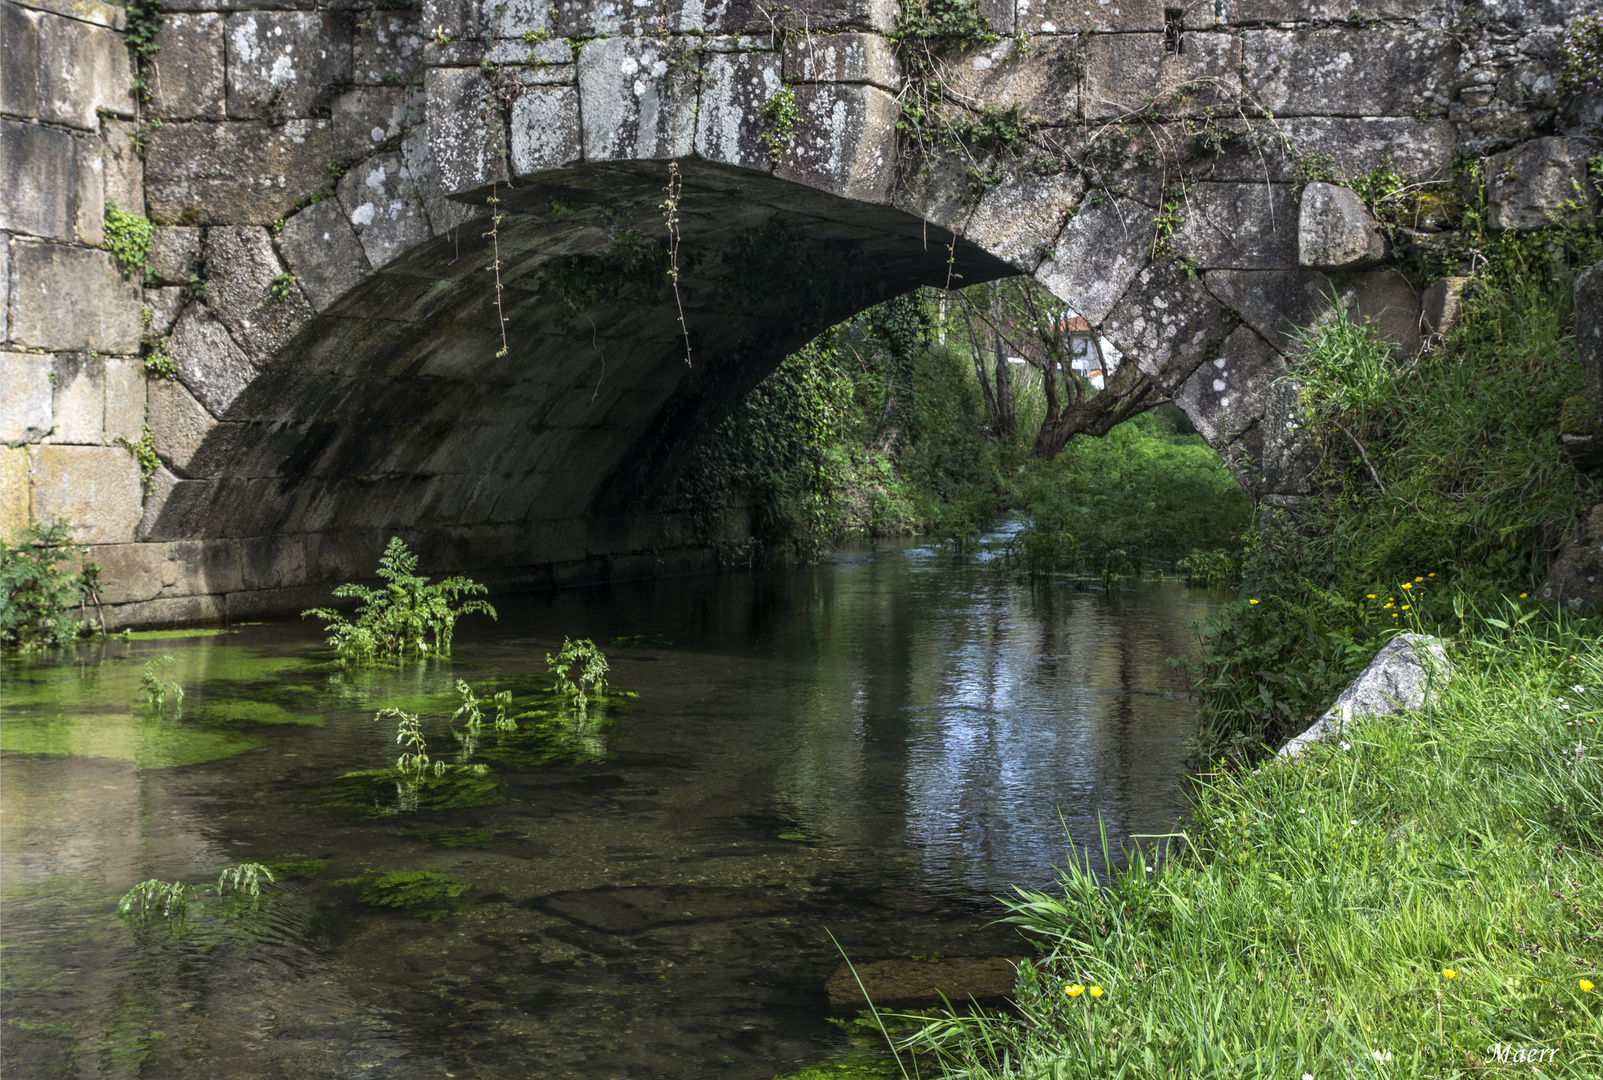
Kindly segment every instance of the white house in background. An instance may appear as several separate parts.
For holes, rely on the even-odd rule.
[[[1063,316],[1059,324],[1059,331],[1067,335],[1072,367],[1098,390],[1104,389],[1105,377],[1115,371],[1122,356],[1110,342],[1096,334],[1086,320],[1071,313]]]

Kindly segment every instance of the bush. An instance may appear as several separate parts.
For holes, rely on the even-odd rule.
[[[32,649],[64,645],[89,629],[81,614],[85,601],[93,597],[100,568],[94,563],[78,565],[88,549],[71,541],[71,523],[57,520],[48,525],[34,524],[23,530],[14,544],[0,539],[0,645]]]

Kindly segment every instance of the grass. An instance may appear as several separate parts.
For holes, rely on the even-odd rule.
[[[1125,869],[1101,878],[1088,862],[1063,872],[1060,892],[1019,894],[1009,918],[1043,941],[1043,957],[1020,973],[1017,1016],[950,1017],[925,1027],[913,1043],[938,1056],[950,1077],[1458,1077],[1501,1066],[1495,1047],[1546,1047],[1542,1075],[1591,1078],[1603,1073],[1603,993],[1585,989],[1603,979],[1603,775],[1603,624],[1543,612],[1507,628],[1472,620],[1448,645],[1454,676],[1426,709],[1352,728],[1346,745],[1317,748],[1298,764],[1271,763],[1211,775],[1196,791],[1193,812],[1163,860],[1137,852]]]

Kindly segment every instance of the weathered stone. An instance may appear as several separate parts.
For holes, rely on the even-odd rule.
[[[1100,34],[1091,37],[1084,47],[1084,85],[1079,98],[1085,119],[1121,119],[1150,107],[1168,115],[1199,116],[1234,99],[1240,89],[1241,45],[1237,36],[1225,34],[1193,34],[1185,52],[1167,52],[1162,34]]]
[[[1422,634],[1400,634],[1383,646],[1363,672],[1339,695],[1334,704],[1307,730],[1287,743],[1278,754],[1285,759],[1295,758],[1316,743],[1337,741],[1355,720],[1395,714],[1424,707],[1434,691],[1452,676],[1443,644]]]
[[[1302,192],[1298,228],[1298,261],[1302,266],[1327,269],[1354,268],[1373,263],[1384,257],[1386,246],[1378,225],[1357,193],[1348,188],[1326,183],[1309,183]]]
[[[0,199],[0,229],[21,234],[69,241],[73,239],[78,209],[79,170],[77,148],[78,140],[66,132],[39,125],[0,120],[0,142],[5,148],[0,157],[0,189],[6,196]]]
[[[183,287],[171,286],[157,288],[148,286],[144,291],[144,306],[150,313],[147,333],[157,338],[163,337],[170,333],[177,320],[187,297],[187,292]]]
[[[109,252],[47,243],[27,243],[12,246],[13,279],[10,301],[11,341],[26,348],[60,351],[95,351],[105,353],[134,353],[139,349],[141,326],[139,287],[122,275]]]
[[[1580,275],[1574,288],[1573,305],[1575,313],[1575,339],[1586,392],[1599,409],[1603,411],[1603,261],[1591,266]]]
[[[1248,326],[1238,326],[1225,340],[1217,356],[1203,363],[1172,396],[1211,446],[1221,447],[1235,439],[1257,422],[1263,411],[1264,395],[1269,384],[1285,374],[1286,368],[1278,354]]]
[[[1076,176],[1063,173],[1045,177],[1023,176],[1005,178],[989,188],[963,228],[963,236],[1025,272],[1034,273],[1048,255],[1078,203],[1084,182]]]
[[[1603,504],[1594,505],[1575,536],[1565,541],[1538,593],[1543,598],[1573,610],[1603,606]]]
[[[1205,288],[1200,277],[1168,263],[1155,263],[1142,270],[1102,325],[1108,339],[1167,395],[1172,395],[1218,348],[1228,333],[1221,304]]]
[[[169,353],[175,361],[180,380],[214,416],[221,417],[254,376],[256,371],[243,351],[236,345],[223,324],[204,305],[190,304],[179,318],[169,342]]]
[[[24,0],[27,7],[122,32],[126,27],[126,12],[123,7],[94,0]]]
[[[565,86],[526,88],[513,103],[510,132],[512,169],[518,177],[554,168],[579,160],[582,155],[579,96],[576,88]]]
[[[354,229],[368,263],[375,268],[381,268],[431,236],[421,194],[401,154],[382,154],[369,159],[349,171],[339,184],[339,202]]]
[[[100,595],[104,604],[122,604],[154,599],[162,590],[166,553],[163,545],[124,543],[91,545],[85,558],[101,566]]]
[[[104,202],[129,213],[145,215],[143,160],[140,150],[134,139],[137,130],[132,121],[107,120],[103,125],[100,147],[104,168]]]
[[[412,130],[403,141],[402,152],[403,165],[418,186],[430,227],[436,236],[451,235],[468,222],[488,215],[488,206],[474,206],[449,200],[438,165],[430,148],[428,126],[423,126]]]
[[[868,83],[894,93],[901,89],[902,79],[900,67],[890,43],[882,36],[875,34],[844,33],[829,35],[800,35],[786,37],[783,60],[785,78],[790,81]]]
[[[1457,322],[1461,309],[1461,292],[1470,279],[1466,277],[1448,277],[1439,280],[1426,289],[1421,302],[1421,326],[1424,332],[1439,338],[1446,335]]]
[[[1250,75],[1244,88],[1278,117],[1317,115],[1363,117],[1441,115],[1456,67],[1456,48],[1446,33],[1380,25],[1366,29],[1253,30],[1243,34],[1243,60]]]
[[[1328,161],[1336,176],[1352,181],[1383,167],[1392,169],[1409,182],[1450,179],[1457,135],[1455,126],[1446,120],[1393,117],[1302,117],[1278,121],[1299,153]]]
[[[783,152],[774,175],[845,197],[871,203],[888,203],[895,172],[897,139],[895,125],[901,110],[892,97],[877,88],[864,85],[821,84],[796,86],[793,91],[800,117],[796,135]]]
[[[1066,225],[1055,247],[1053,257],[1036,269],[1036,279],[1095,326],[1103,321],[1150,258],[1152,239],[1151,210],[1125,199],[1108,199],[1098,194],[1096,198],[1088,198],[1077,216]]]
[[[120,437],[135,443],[140,439],[145,418],[146,382],[143,364],[139,359],[108,357],[103,360],[105,395],[104,417],[105,441],[114,444]]]
[[[31,514],[35,521],[66,519],[75,526],[75,537],[86,544],[130,542],[142,513],[141,474],[131,453],[121,447],[87,446],[60,446],[45,444],[32,448]]]
[[[772,169],[782,149],[773,121],[763,116],[763,109],[782,88],[781,58],[773,53],[713,54],[703,68],[694,150],[705,160],[765,171]]]
[[[1175,7],[1171,0],[1116,0],[1110,3],[1086,3],[1082,0],[1027,0],[1019,5],[1019,29],[1028,34],[1074,34],[1084,31],[1101,33],[1145,31],[1162,33],[1167,23],[1166,6]]]
[[[1226,271],[1211,271],[1204,276],[1208,288],[1227,307],[1233,310],[1268,343],[1279,352],[1294,354],[1301,352],[1297,331],[1314,324],[1328,312],[1333,302],[1334,285],[1324,273],[1308,270],[1272,271]]]
[[[157,51],[151,65],[150,88],[150,108],[153,115],[161,118],[219,120],[225,117],[225,52],[223,15],[212,12],[190,14],[174,13],[165,18],[156,39]]]
[[[297,201],[329,183],[327,164],[333,150],[331,126],[327,120],[293,120],[278,126],[260,122],[232,122],[167,125],[151,133],[146,163],[149,215],[159,224],[268,224],[292,211]]]
[[[147,541],[152,539],[152,531],[170,495],[178,481],[171,471],[161,465],[147,480],[141,519],[135,530],[135,538],[139,541]]]
[[[226,22],[227,84],[226,101],[229,117],[274,119],[305,116],[327,104],[333,87],[351,81],[351,49],[341,25],[322,12],[248,12],[229,15]]]
[[[77,179],[75,187],[73,237],[78,243],[94,247],[100,246],[104,240],[104,165],[100,139],[74,138]]]
[[[99,356],[77,353],[67,353],[56,356],[53,371],[53,443],[99,445],[104,443],[105,390],[103,361]]]
[[[0,113],[32,119],[38,112],[38,70],[39,64],[38,15],[11,3],[0,4]]]
[[[286,272],[274,250],[267,229],[249,226],[212,226],[206,233],[205,260],[210,272],[207,302],[238,345],[256,364],[266,361],[315,314],[294,282],[288,282],[286,298],[273,295],[287,288],[280,276]]]
[[[670,63],[672,56],[666,47],[654,39],[613,38],[590,41],[579,51],[578,66],[585,160],[592,161],[686,157],[693,149],[698,82],[694,74]]]
[[[199,227],[163,226],[154,230],[149,257],[150,277],[153,282],[168,285],[183,285],[196,273],[201,260],[202,242],[202,231]]]
[[[326,200],[302,211],[289,219],[278,238],[279,249],[316,312],[321,312],[360,283],[372,271],[362,246],[336,201]],[[414,200],[416,216],[421,219],[421,203]]]
[[[1603,139],[1603,88],[1575,96],[1566,105],[1559,116],[1558,127],[1560,134],[1597,140]]]
[[[179,477],[190,478],[196,475],[189,467],[196,454],[217,423],[202,405],[180,383],[157,379],[149,387],[149,419],[156,451],[163,462]]]
[[[1080,97],[1078,80],[1064,77],[1068,58],[1079,46],[1071,39],[1044,38],[1023,50],[1015,39],[1009,38],[951,61],[943,73],[941,90],[975,106],[1016,106],[1024,116],[1044,124],[1068,123],[1077,116]]]
[[[398,86],[380,87],[360,87],[336,97],[332,107],[332,125],[335,158],[341,163],[348,165],[382,150],[398,149],[405,128],[423,120],[424,100],[420,94],[410,93]]]
[[[888,1006],[999,1001],[1011,995],[1022,958],[984,957],[950,957],[932,961],[892,959],[841,966],[826,983],[826,991],[832,1005],[841,1007]]]
[[[27,448],[0,445],[0,539],[15,539],[30,522],[30,473],[29,452]]]
[[[38,17],[38,115],[41,120],[95,132],[99,127],[98,110],[103,109],[119,115],[131,115],[133,103],[130,90],[133,77],[128,54],[120,36],[110,29],[44,13]]]
[[[280,588],[302,584],[306,578],[306,538],[299,536],[274,536],[244,539],[240,545],[241,563],[244,589]]]
[[[1488,194],[1488,223],[1492,228],[1528,231],[1561,226],[1589,227],[1593,222],[1596,193],[1587,176],[1587,158],[1595,148],[1585,141],[1547,136],[1487,160],[1486,167]]]
[[[387,11],[372,11],[365,14],[356,27],[352,46],[354,83],[360,86],[413,84],[421,81],[425,37],[416,14]]]
[[[1281,379],[1271,383],[1265,394],[1265,406],[1262,424],[1263,437],[1262,468],[1264,480],[1264,490],[1267,494],[1297,496],[1306,495],[1310,490],[1311,450],[1299,385],[1289,379]]]
[[[13,242],[12,236],[0,231],[0,342],[10,342],[11,336],[13,285],[10,271]]]
[[[1367,323],[1380,338],[1393,344],[1401,357],[1412,357],[1418,353],[1421,343],[1421,299],[1413,285],[1400,273],[1390,270],[1373,270],[1337,279],[1337,289],[1349,318]]]
[[[505,145],[506,133],[498,124],[493,130],[488,124],[483,104],[490,85],[478,70],[429,68],[426,78],[428,147],[435,164],[443,191],[447,195],[468,191],[507,179],[505,162],[495,151]]]
[[[1289,185],[1203,183],[1192,188],[1180,203],[1182,219],[1172,234],[1171,243],[1178,256],[1206,269],[1273,269],[1294,267],[1297,263],[1298,219],[1293,190]]]
[[[0,352],[0,443],[10,444],[39,441],[49,434],[53,425],[53,388],[51,380],[53,361],[49,355],[6,352]]]

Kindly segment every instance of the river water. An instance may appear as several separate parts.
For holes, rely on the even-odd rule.
[[[926,955],[1018,955],[1029,951],[1010,928],[990,924],[1011,885],[1048,886],[1074,843],[1097,846],[1100,815],[1111,838],[1169,831],[1178,812],[1184,747],[1195,717],[1166,660],[1195,649],[1187,623],[1211,612],[1214,597],[1169,583],[1090,591],[1022,586],[993,561],[999,534],[975,557],[907,543],[839,554],[816,569],[637,583],[497,601],[501,619],[465,618],[450,660],[344,677],[330,666],[315,625],[289,620],[184,636],[138,636],[43,659],[7,658],[0,669],[0,885],[5,1073],[19,1077],[768,1078],[828,1059],[847,1045],[822,989],[844,950],[856,961]],[[593,638],[609,654],[613,688],[636,694],[584,729],[525,719],[516,736],[485,733],[474,746],[449,727],[459,677],[483,697],[510,690],[519,709],[548,691],[544,658],[568,636]],[[232,862],[279,863],[281,877],[254,908],[197,892],[183,924],[127,925],[114,914],[119,895],[149,877],[203,885]],[[383,706],[421,714],[434,758],[491,769],[412,808],[393,783],[341,775],[394,764],[396,726],[373,716]],[[380,874],[441,870],[469,888],[454,899],[396,911],[362,901]],[[147,662],[166,656],[156,673],[184,689],[156,712],[138,690]]]

